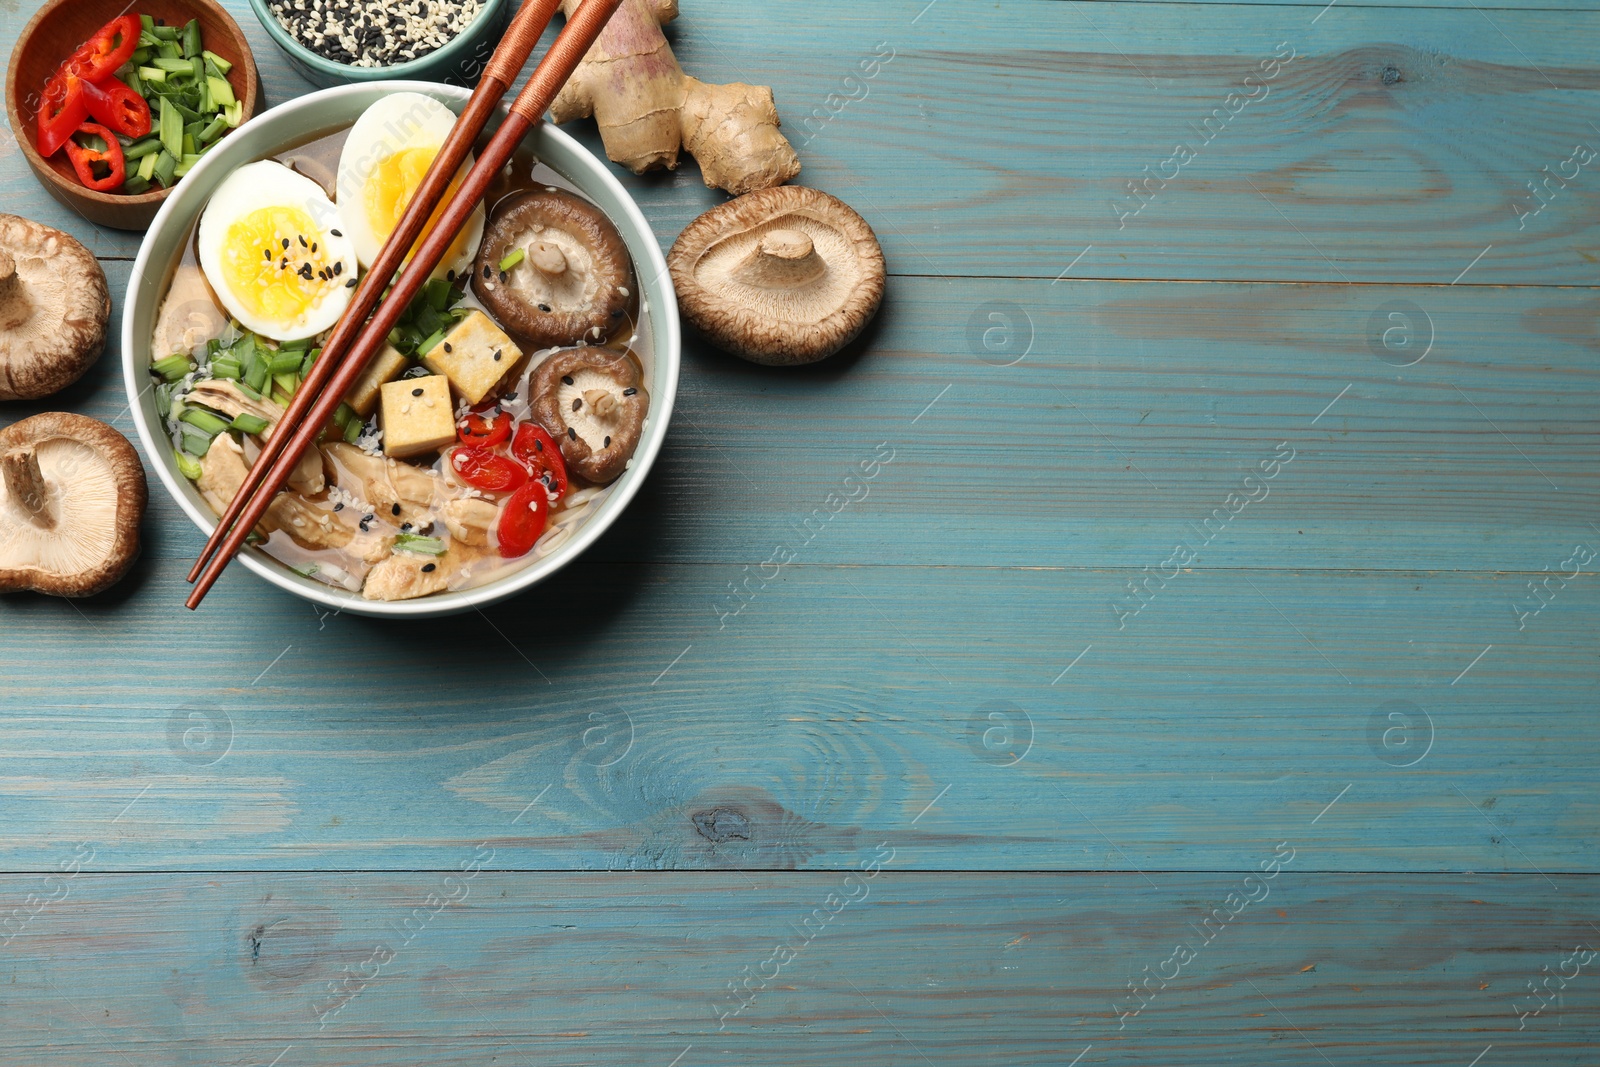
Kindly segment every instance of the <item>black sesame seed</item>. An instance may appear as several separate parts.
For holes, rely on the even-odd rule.
[[[309,246],[304,235],[297,235],[299,243],[304,248]]]
[[[508,272],[504,270],[499,272],[500,276],[500,281],[505,283],[508,279]]]
[[[337,502],[332,510],[335,512],[341,511],[345,505],[341,502]]]
[[[444,352],[448,354],[453,352],[453,347],[447,340],[443,345]]]
[[[429,573],[436,570],[436,564],[432,563],[427,563],[420,570],[425,573]]]
[[[283,250],[286,250],[290,247],[291,241],[287,238],[283,238],[281,242]]]
[[[486,263],[483,268],[483,276],[486,280],[492,277],[492,267]]]
[[[332,229],[328,232],[330,232],[332,236],[339,237],[343,236],[341,232],[337,229]]]
[[[336,261],[332,269],[333,273],[336,275],[342,273],[343,267],[342,259],[341,261]]]
[[[603,447],[610,447],[611,442],[611,438],[609,435],[604,438]]]
[[[518,393],[514,392],[509,392],[504,395],[502,399],[503,401],[507,402],[516,401]]]
[[[412,390],[412,396],[422,396],[424,391],[421,387],[419,387]]]
[[[550,306],[541,302],[538,306],[540,311],[548,313],[552,310]]]
[[[570,386],[574,384],[574,379],[570,376],[563,376],[561,380],[565,384]]]
[[[310,246],[310,250],[312,253],[316,253],[318,249],[318,242],[312,242]]]
[[[637,392],[637,388],[629,387],[623,391],[623,396],[634,396]]]
[[[409,523],[403,523],[400,528],[401,532],[410,533],[413,528],[412,524],[408,522]]]
[[[503,354],[502,350],[498,349],[493,353],[493,360],[497,362],[502,360],[502,356]]]
[[[357,279],[353,277],[346,282],[346,288],[354,288],[357,284]]]
[[[265,259],[270,261],[272,257],[272,252],[270,248],[264,248],[263,250]]]
[[[571,405],[571,410],[575,412],[581,409],[582,405],[582,398],[574,398]]]
[[[392,515],[397,516],[401,513],[401,505],[397,502],[392,505],[391,512]]]
[[[576,441],[577,437],[576,432],[572,427],[568,427],[567,433],[568,433],[569,439]]]
[[[542,441],[538,440],[535,440],[535,449],[539,452],[543,452],[544,450]]]

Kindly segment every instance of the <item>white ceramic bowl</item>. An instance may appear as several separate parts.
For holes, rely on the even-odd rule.
[[[679,372],[681,341],[676,299],[662,253],[645,217],[606,165],[562,131],[542,122],[527,135],[535,154],[599,206],[615,223],[633,258],[644,308],[639,325],[651,352],[648,386],[651,404],[648,422],[632,463],[601,504],[572,537],[547,556],[484,586],[406,601],[372,601],[299,575],[254,547],[245,550],[235,562],[290,594],[339,610],[371,616],[429,617],[466,611],[515,595],[556,572],[584,551],[611,525],[637,492],[661,448],[672,412]],[[219,143],[169,194],[140,247],[123,308],[121,343],[126,390],[138,433],[165,489],[207,536],[216,519],[193,485],[177,471],[172,445],[156,411],[151,387],[149,340],[162,289],[184,241],[214,188],[238,167],[353,123],[369,105],[394,92],[409,91],[432,95],[459,112],[471,94],[464,89],[427,82],[389,81],[346,85],[311,93],[259,114]]]

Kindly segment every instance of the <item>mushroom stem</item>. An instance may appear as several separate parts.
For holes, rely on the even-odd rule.
[[[13,450],[0,457],[0,470],[9,495],[26,511],[34,524],[45,529],[53,528],[57,522],[51,508],[49,490],[42,473],[35,450],[30,446]]]
[[[29,313],[25,290],[17,271],[15,259],[6,250],[0,249],[0,330],[13,331],[28,319]]]
[[[548,276],[560,275],[566,271],[568,265],[566,257],[558,246],[544,242],[539,242],[529,246],[528,253],[529,262],[542,273]]]
[[[591,389],[585,392],[583,398],[586,404],[595,415],[600,418],[606,418],[616,405],[616,397],[608,390]]]
[[[761,288],[791,288],[809,284],[827,271],[826,263],[816,252],[811,237],[802,231],[791,229],[774,229],[762,235],[755,248],[729,275],[737,282]]]

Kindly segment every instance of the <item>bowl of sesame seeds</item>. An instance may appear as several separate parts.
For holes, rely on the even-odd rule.
[[[412,79],[472,86],[498,44],[509,14],[509,0],[249,0],[264,29],[297,71],[314,84],[325,87],[355,82],[395,79]]]

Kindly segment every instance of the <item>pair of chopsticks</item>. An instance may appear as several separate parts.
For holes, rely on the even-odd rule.
[[[195,585],[185,605],[195,610],[254,529],[306,451],[313,446],[348,392],[441,259],[527,131],[539,121],[604,28],[621,0],[585,0],[573,13],[512,104],[508,114],[409,263],[404,260],[484,126],[522,68],[559,5],[559,0],[525,0],[484,70],[478,84],[397,225],[353,294],[350,308],[342,316],[238,491],[222,516],[187,578]],[[384,300],[383,292],[397,271],[401,272]]]

